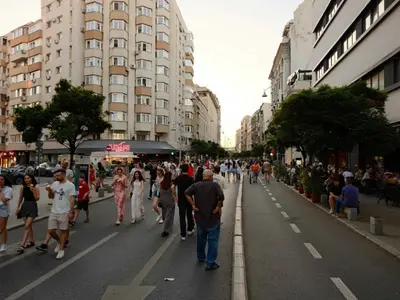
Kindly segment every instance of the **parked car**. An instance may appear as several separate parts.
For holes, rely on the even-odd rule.
[[[35,174],[35,176],[48,177],[52,177],[53,175],[53,173],[56,168],[56,163],[55,163],[45,162],[47,163],[43,163],[36,167]]]
[[[22,185],[24,181],[25,174],[25,170],[21,171],[21,169],[18,169],[13,171],[9,170],[8,174],[6,174],[6,176],[10,181],[12,185]]]

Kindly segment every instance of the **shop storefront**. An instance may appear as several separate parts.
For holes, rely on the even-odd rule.
[[[15,151],[2,151],[4,152],[0,152],[0,166],[4,168],[7,168],[17,163],[17,156]]]

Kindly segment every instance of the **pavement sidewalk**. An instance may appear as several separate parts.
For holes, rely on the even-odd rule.
[[[344,224],[351,229],[390,253],[400,259],[400,207],[387,206],[383,199],[378,205],[376,196],[370,195],[360,194],[360,214],[356,221],[350,221],[345,218],[337,218],[338,221]],[[375,235],[370,232],[370,216],[383,218],[383,229],[384,235],[380,236]],[[323,211],[329,214],[329,208],[321,204],[314,204]],[[298,193],[294,188],[294,187],[284,184],[289,188]],[[302,195],[302,197],[312,203],[311,200]]]
[[[19,197],[20,193],[20,186],[13,186],[13,199],[9,202],[10,206],[11,214],[8,221],[7,229],[10,230],[20,227],[24,225],[23,220],[17,219],[16,215],[16,211]],[[39,215],[35,220],[35,222],[48,218],[51,208],[52,202],[47,196],[47,192],[45,189],[46,182],[40,185],[40,200],[36,203],[38,203],[38,207]],[[112,193],[105,192],[105,197],[98,197],[96,192],[93,189],[90,194],[91,195],[90,204],[93,204],[101,201],[106,200],[112,197]],[[112,180],[108,178],[105,180],[105,184],[109,184]]]

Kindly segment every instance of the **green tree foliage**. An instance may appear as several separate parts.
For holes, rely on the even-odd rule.
[[[267,133],[273,135],[277,144],[286,147],[297,147],[305,155],[317,155],[329,149],[335,151],[335,153],[351,151],[355,145],[360,144],[366,145],[371,154],[382,155],[392,152],[398,144],[398,133],[390,124],[385,116],[384,107],[387,98],[386,94],[367,87],[363,81],[349,86],[338,87],[322,86],[316,90],[308,89],[292,95],[284,102],[274,116]]]
[[[207,155],[212,158],[214,158],[214,159],[218,157],[220,158],[228,156],[228,152],[217,143],[210,141],[206,141],[198,139],[196,139],[191,141],[191,152],[192,152],[197,155],[201,155],[205,156]]]
[[[63,79],[57,85],[52,101],[48,103],[46,109],[39,105],[34,107],[18,108],[15,113],[15,119],[14,123],[18,131],[22,132],[22,138],[25,143],[34,143],[42,134],[44,128],[50,130],[50,136],[69,150],[71,163],[76,150],[83,141],[89,137],[94,136],[98,136],[106,130],[111,128],[111,124],[105,120],[106,115],[102,108],[104,100],[104,96],[85,89],[83,86],[72,86],[69,81]]]

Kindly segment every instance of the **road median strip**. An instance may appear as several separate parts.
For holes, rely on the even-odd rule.
[[[243,176],[241,176],[239,186],[238,194],[236,202],[235,224],[234,228],[233,243],[233,251],[232,274],[232,283],[231,300],[248,300],[247,286],[245,260],[244,250],[243,227],[242,201],[243,189]]]
[[[338,221],[342,224],[343,224],[356,233],[362,236],[378,246],[394,256],[400,259],[400,251],[394,247],[375,236],[374,235],[363,230],[358,229],[355,225],[355,224],[350,221],[344,219],[338,218],[334,218]],[[282,182],[285,186],[300,196],[305,199],[316,207],[323,211],[327,214],[330,215],[329,209],[321,205],[313,203],[311,199],[309,199],[304,195],[299,193],[294,187],[290,186],[285,183]]]

